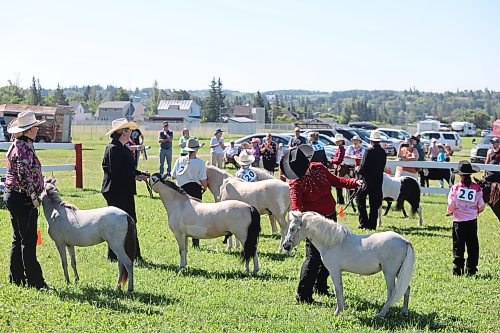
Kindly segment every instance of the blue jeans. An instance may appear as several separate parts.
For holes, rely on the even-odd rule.
[[[169,176],[171,172],[172,154],[172,149],[164,149],[160,148],[159,157],[160,163],[159,172],[162,176],[164,173],[164,168],[165,158],[167,161],[167,172]]]

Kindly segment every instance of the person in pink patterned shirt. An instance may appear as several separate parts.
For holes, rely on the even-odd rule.
[[[479,172],[479,168],[473,166],[467,161],[460,161],[458,170],[452,172],[460,174],[460,182],[452,186],[448,198],[448,206],[447,210],[453,217],[453,230],[452,228],[454,266],[453,269],[453,274],[459,276],[463,274],[465,261],[464,256],[466,245],[468,254],[466,266],[466,275],[471,276],[476,275],[479,256],[479,245],[477,233],[477,217],[485,208],[481,187],[472,181],[471,174]]]
[[[42,203],[39,197],[45,187],[41,170],[41,164],[35,153],[33,143],[38,131],[38,126],[44,122],[36,119],[33,111],[23,111],[9,125],[7,131],[12,134],[15,139],[7,153],[7,172],[5,184],[6,187],[3,198],[9,211],[13,230],[13,237],[11,249],[9,282],[18,285],[27,285],[39,289],[44,289],[48,288],[43,277],[41,267],[36,256],[38,206]]]

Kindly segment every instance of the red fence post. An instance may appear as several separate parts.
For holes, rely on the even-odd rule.
[[[77,143],[76,145],[75,143],[75,161],[76,181],[76,188],[83,188],[83,168],[82,149],[82,145],[81,143]]]

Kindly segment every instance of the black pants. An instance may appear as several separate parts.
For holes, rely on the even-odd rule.
[[[191,182],[183,185],[181,187],[187,194],[195,198],[202,200],[202,186],[199,184],[195,182]],[[192,238],[193,247],[199,247],[199,239]]]
[[[108,206],[113,206],[119,208],[123,210],[132,217],[137,225],[137,219],[136,215],[134,195],[107,192],[102,194],[107,202]],[[108,260],[117,260],[116,254],[108,247]],[[136,248],[137,258],[142,258],[139,243],[138,237],[136,237]]]
[[[46,286],[42,273],[41,267],[36,257],[37,227],[38,210],[33,205],[30,197],[22,193],[6,189],[4,193],[4,201],[10,213],[13,235],[10,260],[10,270],[9,281],[18,285],[25,284],[37,288],[41,288]]]
[[[264,169],[270,172],[274,175],[275,167],[276,163],[276,159],[275,158],[271,159],[264,159],[263,157],[263,165]]]
[[[356,198],[359,212],[359,223],[361,228],[376,230],[378,214],[378,209],[381,207],[383,198],[382,187],[381,185],[379,186],[371,186],[359,191]],[[369,196],[370,211],[368,216],[366,205],[366,197]]]
[[[477,272],[477,268],[479,256],[479,245],[477,233],[477,219],[460,222],[453,222],[453,229],[452,233],[453,241],[453,253],[454,273],[460,275],[463,271],[465,261],[464,256],[465,248],[467,245],[468,258],[467,256],[466,269],[468,274],[474,274]]]
[[[343,205],[345,204],[345,200],[343,194],[343,189],[341,188],[336,188],[337,198],[337,203],[341,205]]]
[[[312,297],[313,287],[315,287],[318,291],[323,292],[328,291],[328,287],[327,283],[329,275],[329,271],[323,264],[320,253],[310,241],[309,239],[306,239],[306,258],[302,266],[300,274],[300,278],[297,292],[301,299],[305,300]],[[326,217],[336,221],[336,215]]]

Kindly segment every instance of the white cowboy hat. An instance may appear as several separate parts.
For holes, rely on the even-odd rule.
[[[255,161],[255,157],[252,155],[248,154],[248,153],[245,149],[239,154],[240,155],[235,157],[236,162],[241,166],[245,166],[250,165]]]
[[[383,139],[381,139],[381,134],[380,132],[375,130],[376,131],[372,131],[370,135],[369,140],[375,142],[379,142]]]
[[[137,129],[137,125],[135,122],[131,121],[130,122],[125,118],[119,118],[112,121],[112,129],[105,134],[108,136],[121,129],[130,129],[134,130]]]
[[[336,134],[335,135],[335,139],[334,137],[335,142],[340,141],[345,141],[345,139],[343,135],[344,134],[338,133]]]
[[[13,134],[20,133],[29,129],[35,126],[45,123],[45,120],[37,120],[33,111],[24,111],[19,113],[17,117],[12,121],[8,124],[7,132]]]
[[[186,147],[183,149],[186,151],[197,151],[204,146],[203,142],[200,146],[199,141],[197,138],[189,138],[186,143]]]
[[[351,140],[352,141],[356,140],[360,142],[361,142],[361,140],[359,136],[356,135],[352,137]]]

